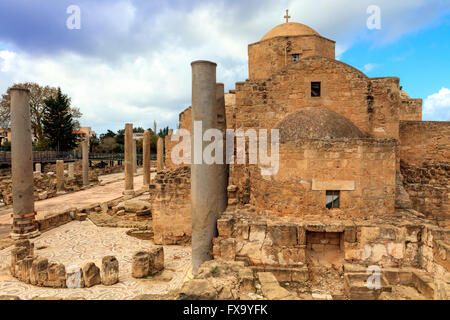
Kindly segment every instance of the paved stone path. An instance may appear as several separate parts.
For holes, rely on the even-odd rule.
[[[35,209],[37,213],[37,219],[43,218],[48,214],[54,213],[63,210],[73,208],[81,208],[94,203],[99,203],[109,201],[121,197],[124,189],[124,172],[99,177],[100,181],[107,184],[101,186],[97,186],[84,190],[56,197],[35,202]],[[10,231],[10,226],[12,222],[11,213],[12,215],[12,207],[0,211],[0,238],[7,237]],[[143,184],[142,169],[141,167],[134,179],[134,186],[135,190],[141,189]]]
[[[95,262],[100,268],[102,256],[113,255],[119,260],[119,283],[112,286],[98,285],[90,288],[70,289],[63,289],[43,288],[23,283],[12,277],[9,272],[10,256],[11,247],[0,250],[0,295],[13,295],[18,296],[22,299],[30,299],[37,296],[42,297],[50,297],[71,298],[82,297],[86,299],[131,299],[140,294],[164,294],[173,289],[180,288],[190,268],[191,247],[177,246],[164,246],[165,262],[165,270],[162,275],[146,279],[135,279],[131,277],[131,261],[133,253],[139,250],[149,248],[155,245],[150,241],[140,240],[126,235],[126,229],[116,228],[99,228],[88,220],[82,222],[74,221],[44,233],[39,237],[33,240],[35,247],[35,255],[48,258],[50,262],[64,263],[66,267],[73,265],[81,266],[86,262]]]

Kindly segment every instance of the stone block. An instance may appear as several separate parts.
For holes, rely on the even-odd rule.
[[[222,259],[229,260],[235,260],[236,254],[236,240],[232,238],[220,241],[220,255]]]
[[[249,240],[252,241],[256,241],[263,242],[266,236],[266,224],[264,223],[254,223],[250,225]]]
[[[50,264],[48,268],[48,279],[46,285],[47,286],[57,288],[65,288],[66,286],[66,275],[65,266],[62,264]]]
[[[297,231],[297,244],[300,245],[305,245],[306,243],[306,229],[302,226],[298,226]]]
[[[156,248],[152,248],[149,252],[149,273],[152,274],[156,273],[163,270],[164,268],[164,251],[163,247],[154,247]]]
[[[88,262],[83,266],[82,270],[85,287],[89,287],[88,288],[101,283],[100,270],[94,263],[90,262]]]
[[[357,231],[356,227],[346,227],[344,231],[344,241],[350,243],[355,243],[357,240]]]
[[[252,294],[255,290],[254,281],[253,271],[249,268],[243,268],[239,270],[240,291],[241,292],[252,292]]]
[[[36,257],[32,264],[30,275],[30,283],[34,285],[43,285],[47,282],[48,278],[48,260],[45,258],[40,258]]]
[[[380,228],[376,227],[361,227],[360,236],[360,242],[363,244],[369,243],[374,241],[378,239],[380,236]]]
[[[274,246],[293,246],[297,245],[297,228],[295,225],[281,224],[277,224],[269,226],[269,235],[271,239]]]
[[[29,250],[25,247],[16,247],[12,249],[11,254],[11,259],[10,270],[12,275],[15,276],[16,276],[16,266],[18,262],[24,259],[28,256]]]
[[[150,270],[149,262],[150,256],[151,255],[147,252],[142,251],[135,253],[132,259],[132,276],[135,278],[141,278],[145,277],[149,274]]]
[[[69,266],[66,270],[66,284],[67,288],[73,289],[82,288],[84,287],[84,283],[83,272],[81,268],[79,266],[73,265],[74,266]]]
[[[212,300],[217,298],[218,294],[212,284],[210,280],[204,279],[194,279],[184,283],[179,293],[179,300]]]
[[[217,225],[218,233],[220,237],[228,238],[232,236],[232,230],[233,224],[232,226],[233,221],[231,217],[224,217],[226,218],[222,218],[217,221]]]
[[[113,256],[105,256],[107,257],[103,257],[102,261],[101,272],[101,280],[102,284],[108,286],[116,284],[119,280],[119,263],[117,259]]]

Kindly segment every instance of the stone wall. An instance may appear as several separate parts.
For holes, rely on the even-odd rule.
[[[252,44],[248,45],[249,69],[249,75],[250,79],[265,79],[269,77],[274,73],[280,70],[288,64],[292,64],[292,54],[298,54],[300,59],[312,56],[321,56],[333,59],[335,58],[335,42],[317,35],[310,35],[306,36],[298,36],[278,37],[265,40]]]
[[[82,268],[78,267],[73,268],[71,267],[67,268],[62,264],[49,262],[47,258],[34,256],[34,244],[27,240],[17,242],[11,252],[11,258],[10,271],[12,276],[25,283],[43,287],[62,288],[78,288],[91,287],[98,284],[109,285],[113,285],[119,281],[119,264],[116,258],[112,256],[103,257],[101,269],[91,262],[85,263]]]
[[[154,242],[157,244],[184,244],[190,242],[191,236],[191,211],[190,178],[190,167],[180,167],[176,169],[162,171],[157,173],[150,186],[150,199],[152,203],[152,214],[153,220]]]
[[[400,134],[399,138],[400,142],[399,155],[400,159],[411,165],[419,166],[420,167],[424,161],[438,161],[449,162],[450,156],[450,122],[448,121],[437,122],[431,121],[400,121]]]
[[[450,122],[410,121],[400,121],[400,144],[399,148],[400,168],[403,177],[403,181],[405,189],[408,193],[413,204],[413,208],[425,214],[435,216],[444,215],[448,215],[450,211],[450,189],[449,185],[450,177]]]
[[[425,162],[419,167],[407,163],[401,159],[400,167],[403,178],[403,184],[405,189],[408,193],[414,209],[430,216],[448,215],[450,212],[450,189],[449,185],[450,179],[450,162]]]
[[[405,121],[421,121],[422,119],[422,103],[423,103],[422,99],[402,99],[401,101],[399,119]]]
[[[371,136],[379,138],[398,138],[398,124],[400,104],[400,90],[398,78],[369,78],[355,68],[336,60],[322,57],[309,57],[294,63],[264,80],[252,80],[236,83],[236,128],[272,129],[280,121],[289,114],[302,108],[318,106],[329,109],[347,118],[363,132]],[[311,97],[311,81],[321,81],[321,97]]]
[[[405,221],[401,224],[389,224],[381,222],[372,223],[361,220],[301,220],[284,217],[271,217],[263,216],[259,211],[239,209],[225,212],[217,222],[218,237],[214,239],[213,255],[215,259],[244,261],[249,266],[269,266],[287,268],[299,268],[306,264],[307,250],[318,244],[342,251],[345,262],[366,265],[376,264],[382,267],[420,266],[423,226],[419,225],[413,220]],[[321,237],[320,243],[314,241],[314,235]],[[323,237],[324,233],[330,236]]]
[[[258,209],[265,210],[271,215],[295,216],[300,217],[312,214],[331,214],[335,216],[358,217],[393,213],[395,206],[395,152],[396,144],[395,140],[354,139],[345,139],[341,140],[305,140],[280,144],[280,160],[278,173],[272,176],[261,176],[259,168],[254,165],[249,165],[247,176],[243,166],[232,166],[230,173],[230,185],[235,185],[239,189],[229,198],[237,199],[239,203],[246,204],[245,197],[249,197],[249,202]],[[330,210],[326,208],[326,190],[340,190],[340,208]]]

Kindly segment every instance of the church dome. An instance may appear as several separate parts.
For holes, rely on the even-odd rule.
[[[276,127],[279,130],[281,143],[303,139],[325,139],[348,138],[363,138],[364,134],[351,122],[343,116],[326,108],[316,107],[307,107],[290,114],[280,121]]]
[[[261,40],[261,41],[281,36],[296,36],[315,35],[320,36],[318,32],[311,28],[303,24],[294,22],[288,22],[279,25],[275,27],[266,34]]]

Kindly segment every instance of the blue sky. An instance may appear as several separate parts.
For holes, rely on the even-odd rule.
[[[325,37],[336,41],[337,58],[358,68],[371,77],[384,76],[397,76],[401,78],[401,84],[411,97],[424,99],[423,120],[450,120],[450,0],[336,0],[272,1],[267,0],[227,1],[186,0],[168,1],[128,0],[1,0],[0,5],[0,93],[16,82],[33,81],[43,85],[60,86],[72,99],[73,104],[83,111],[82,125],[91,126],[100,134],[108,129],[119,130],[127,121],[146,128],[153,126],[153,120],[157,120],[159,126],[176,126],[179,112],[190,104],[190,62],[199,58],[218,62],[217,78],[232,90],[236,82],[248,78],[247,45],[257,41],[274,26],[283,22],[285,11],[288,7],[293,21],[303,23],[312,27]],[[69,5],[78,5],[81,10],[81,30],[69,30],[66,26],[67,15],[66,10]],[[368,5],[379,5],[381,16],[381,30],[368,30],[366,25]]]

